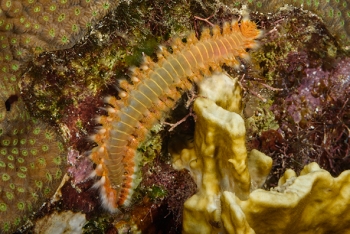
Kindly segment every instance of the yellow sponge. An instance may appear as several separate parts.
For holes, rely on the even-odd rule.
[[[223,191],[229,191],[234,192],[236,196],[243,200],[248,198],[252,183],[254,187],[261,185],[261,181],[264,181],[271,168],[272,160],[260,152],[255,151],[250,154],[249,160],[253,166],[249,169],[247,151],[245,145],[245,134],[246,134],[244,121],[240,114],[242,112],[241,97],[241,88],[236,79],[233,79],[224,74],[220,73],[207,78],[199,85],[199,95],[194,104],[194,110],[197,116],[195,131],[194,149],[185,149],[173,160],[177,168],[188,168],[191,172],[198,186],[198,192],[184,203],[184,212],[183,233],[218,233],[222,230],[220,197]],[[250,177],[250,170],[254,176],[254,181]]]

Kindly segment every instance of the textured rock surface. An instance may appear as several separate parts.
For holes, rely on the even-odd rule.
[[[254,10],[265,13],[271,12],[274,13],[278,11],[282,7],[286,4],[297,7],[301,7],[314,13],[318,16],[323,19],[329,30],[341,40],[344,46],[348,46],[350,38],[350,28],[349,24],[350,20],[350,5],[348,1],[344,0],[281,0],[261,0],[259,1],[236,1],[235,4],[239,4],[237,3],[240,2],[247,5],[249,9]]]
[[[86,222],[86,219],[85,214],[80,213],[74,213],[71,211],[64,211],[62,212],[55,212],[50,215],[43,218],[37,221],[34,230],[35,233],[52,234],[50,233],[61,234],[65,233],[68,234],[79,234],[83,233],[83,227]]]

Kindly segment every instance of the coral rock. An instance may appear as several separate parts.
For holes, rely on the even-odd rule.
[[[25,110],[23,102],[20,99],[8,104],[7,110],[3,107],[6,119],[0,122],[0,222],[0,229],[5,232],[10,231],[25,221],[30,213],[37,209],[41,202],[53,195],[57,186],[60,182],[64,173],[62,170],[65,163],[64,155],[65,151],[62,140],[52,128],[31,117]],[[5,101],[0,103],[5,106]]]

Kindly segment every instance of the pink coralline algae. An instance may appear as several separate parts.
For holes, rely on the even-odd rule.
[[[329,72],[325,72],[320,69],[310,68],[312,69],[305,69],[306,76],[304,80],[303,78],[300,85],[295,92],[286,98],[286,102],[288,106],[287,111],[289,115],[293,118],[294,122],[298,124],[302,121],[306,121],[311,119],[314,114],[321,113],[322,109],[321,103],[325,103],[324,102],[325,95],[318,95],[317,93],[319,86],[328,84],[327,79],[329,75]]]
[[[79,151],[72,149],[71,148],[68,152],[68,162],[70,166],[67,171],[71,178],[72,178],[72,182],[74,185],[79,184],[85,182],[89,179],[89,177],[93,171],[93,163],[85,156],[79,154]]]
[[[350,59],[347,58],[338,62],[332,71],[326,71],[319,67],[317,68],[304,68],[304,76],[300,79],[300,83],[298,87],[286,97],[285,104],[286,104],[288,113],[296,124],[307,124],[308,121],[331,108],[336,107],[339,101],[345,105],[349,97],[348,93],[350,89]]]
[[[324,167],[329,169],[330,172],[336,175],[342,171],[349,168],[350,144],[349,146],[350,130],[350,58],[344,58],[334,63],[334,67],[328,70],[321,67],[304,69],[296,87],[288,93],[286,97],[282,99],[278,98],[273,106],[273,110],[277,118],[280,122],[280,127],[279,131],[284,135],[287,140],[284,150],[284,154],[289,156],[298,155],[299,159],[294,158],[304,163],[315,161]],[[285,112],[281,111],[281,105],[285,108]]]

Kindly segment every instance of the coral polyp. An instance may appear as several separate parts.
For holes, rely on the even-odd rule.
[[[27,62],[33,58],[34,54],[38,54],[45,51],[49,51],[65,49],[73,46],[87,31],[89,26],[109,12],[111,8],[118,5],[118,1],[89,1],[90,2],[87,6],[83,0],[81,4],[79,1],[37,1],[27,0],[23,1],[3,0],[0,5],[0,63],[1,71],[12,75],[18,79],[22,75]]]
[[[27,112],[23,110],[24,106],[22,101],[17,98],[11,98],[14,100],[2,101],[0,103],[1,116],[3,120],[0,123],[0,227],[1,233],[13,231],[17,226],[24,223],[30,213],[36,210],[42,201],[52,196],[64,173],[65,158],[64,160],[65,149],[62,140],[51,127],[31,117]]]

